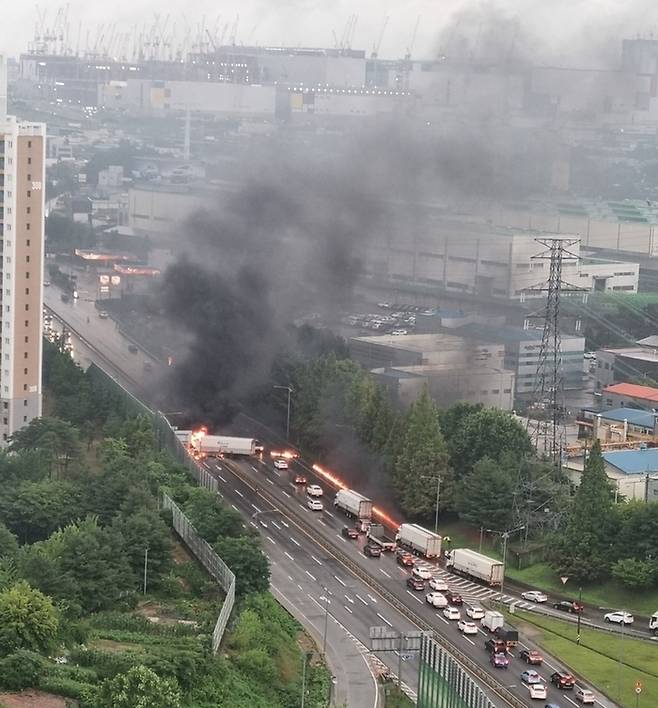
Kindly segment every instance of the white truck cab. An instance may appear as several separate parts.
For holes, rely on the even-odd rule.
[[[658,635],[658,611],[654,613],[653,614],[649,620],[649,627],[651,631],[652,631],[654,635]]]

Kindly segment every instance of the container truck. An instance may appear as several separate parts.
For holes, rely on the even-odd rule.
[[[386,537],[384,527],[380,524],[370,524],[367,534],[368,541],[378,545],[384,551],[396,551],[396,542]]]
[[[349,517],[364,520],[370,520],[372,513],[372,507],[373,505],[371,500],[352,490],[348,489],[341,489],[337,491],[334,501],[334,506],[342,511]]]
[[[409,549],[413,552],[421,554],[428,558],[438,558],[441,554],[441,536],[430,531],[416,524],[411,524],[405,523],[400,525],[396,538],[398,545]]]
[[[226,455],[251,456],[260,453],[263,449],[258,440],[251,438],[232,437],[212,435],[204,435],[202,436],[193,436],[191,443],[195,450],[202,455],[210,457],[216,457]]]
[[[483,581],[491,586],[500,586],[502,582],[504,569],[501,562],[469,549],[454,549],[448,555],[446,561],[446,568],[455,573],[470,578]]]

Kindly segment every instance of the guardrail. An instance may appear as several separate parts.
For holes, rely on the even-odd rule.
[[[298,510],[291,504],[290,506],[272,496],[267,489],[258,487],[258,495],[265,499],[271,506],[283,513],[284,509],[289,519],[306,535],[330,555],[337,559],[355,575],[372,588],[401,614],[422,630],[430,633],[434,641],[456,659],[465,671],[475,676],[493,693],[507,705],[513,708],[526,708],[526,704],[521,701],[506,688],[495,681],[493,677],[481,668],[478,664],[435,631],[430,624],[403,603],[378,580],[367,573],[345,553],[319,535],[316,528],[304,520]],[[249,486],[256,491],[241,474],[239,469],[231,462],[225,459],[222,463],[227,466]]]
[[[186,516],[172,499],[164,492],[162,498],[163,508],[167,509],[172,511],[173,527],[186,545],[207,571],[218,583],[222,588],[225,594],[225,598],[214,628],[212,642],[213,653],[217,653],[235,602],[235,575],[221,558],[199,534]]]

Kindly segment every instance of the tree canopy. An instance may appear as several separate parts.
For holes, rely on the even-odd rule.
[[[21,649],[28,649],[36,651],[45,651],[49,649],[57,633],[58,627],[58,621],[55,609],[51,600],[39,591],[31,587],[25,581],[20,581],[13,586],[0,592],[0,652],[3,656]]]

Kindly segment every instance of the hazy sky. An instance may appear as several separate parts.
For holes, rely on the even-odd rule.
[[[348,17],[354,12],[359,16],[353,46],[371,51],[388,15],[389,19],[380,50],[380,57],[397,57],[403,55],[409,44],[417,18],[421,16],[414,52],[416,56],[431,57],[437,54],[441,30],[454,24],[460,12],[466,10],[466,19],[457,24],[461,30],[468,21],[473,31],[479,13],[503,12],[507,17],[518,17],[523,31],[536,38],[538,47],[551,47],[551,57],[557,61],[582,52],[590,55],[580,63],[597,63],[596,56],[601,51],[618,53],[620,37],[653,32],[658,37],[658,12],[654,3],[647,0],[502,0],[495,2],[456,0],[229,0],[217,4],[216,0],[111,0],[70,0],[69,5],[69,42],[75,47],[81,21],[80,43],[83,48],[88,30],[92,45],[101,23],[108,29],[113,22],[124,32],[131,33],[134,26],[141,29],[152,25],[157,12],[162,19],[170,12],[169,27],[175,24],[179,38],[184,36],[186,24],[194,36],[203,18],[207,27],[232,25],[239,12],[238,43],[257,44],[334,46],[332,30],[340,37]],[[3,21],[0,26],[0,51],[15,55],[25,49],[34,34],[37,12],[33,3],[4,0],[2,4]],[[57,0],[40,0],[39,7],[46,10],[46,26],[52,26],[58,7],[65,5]]]

